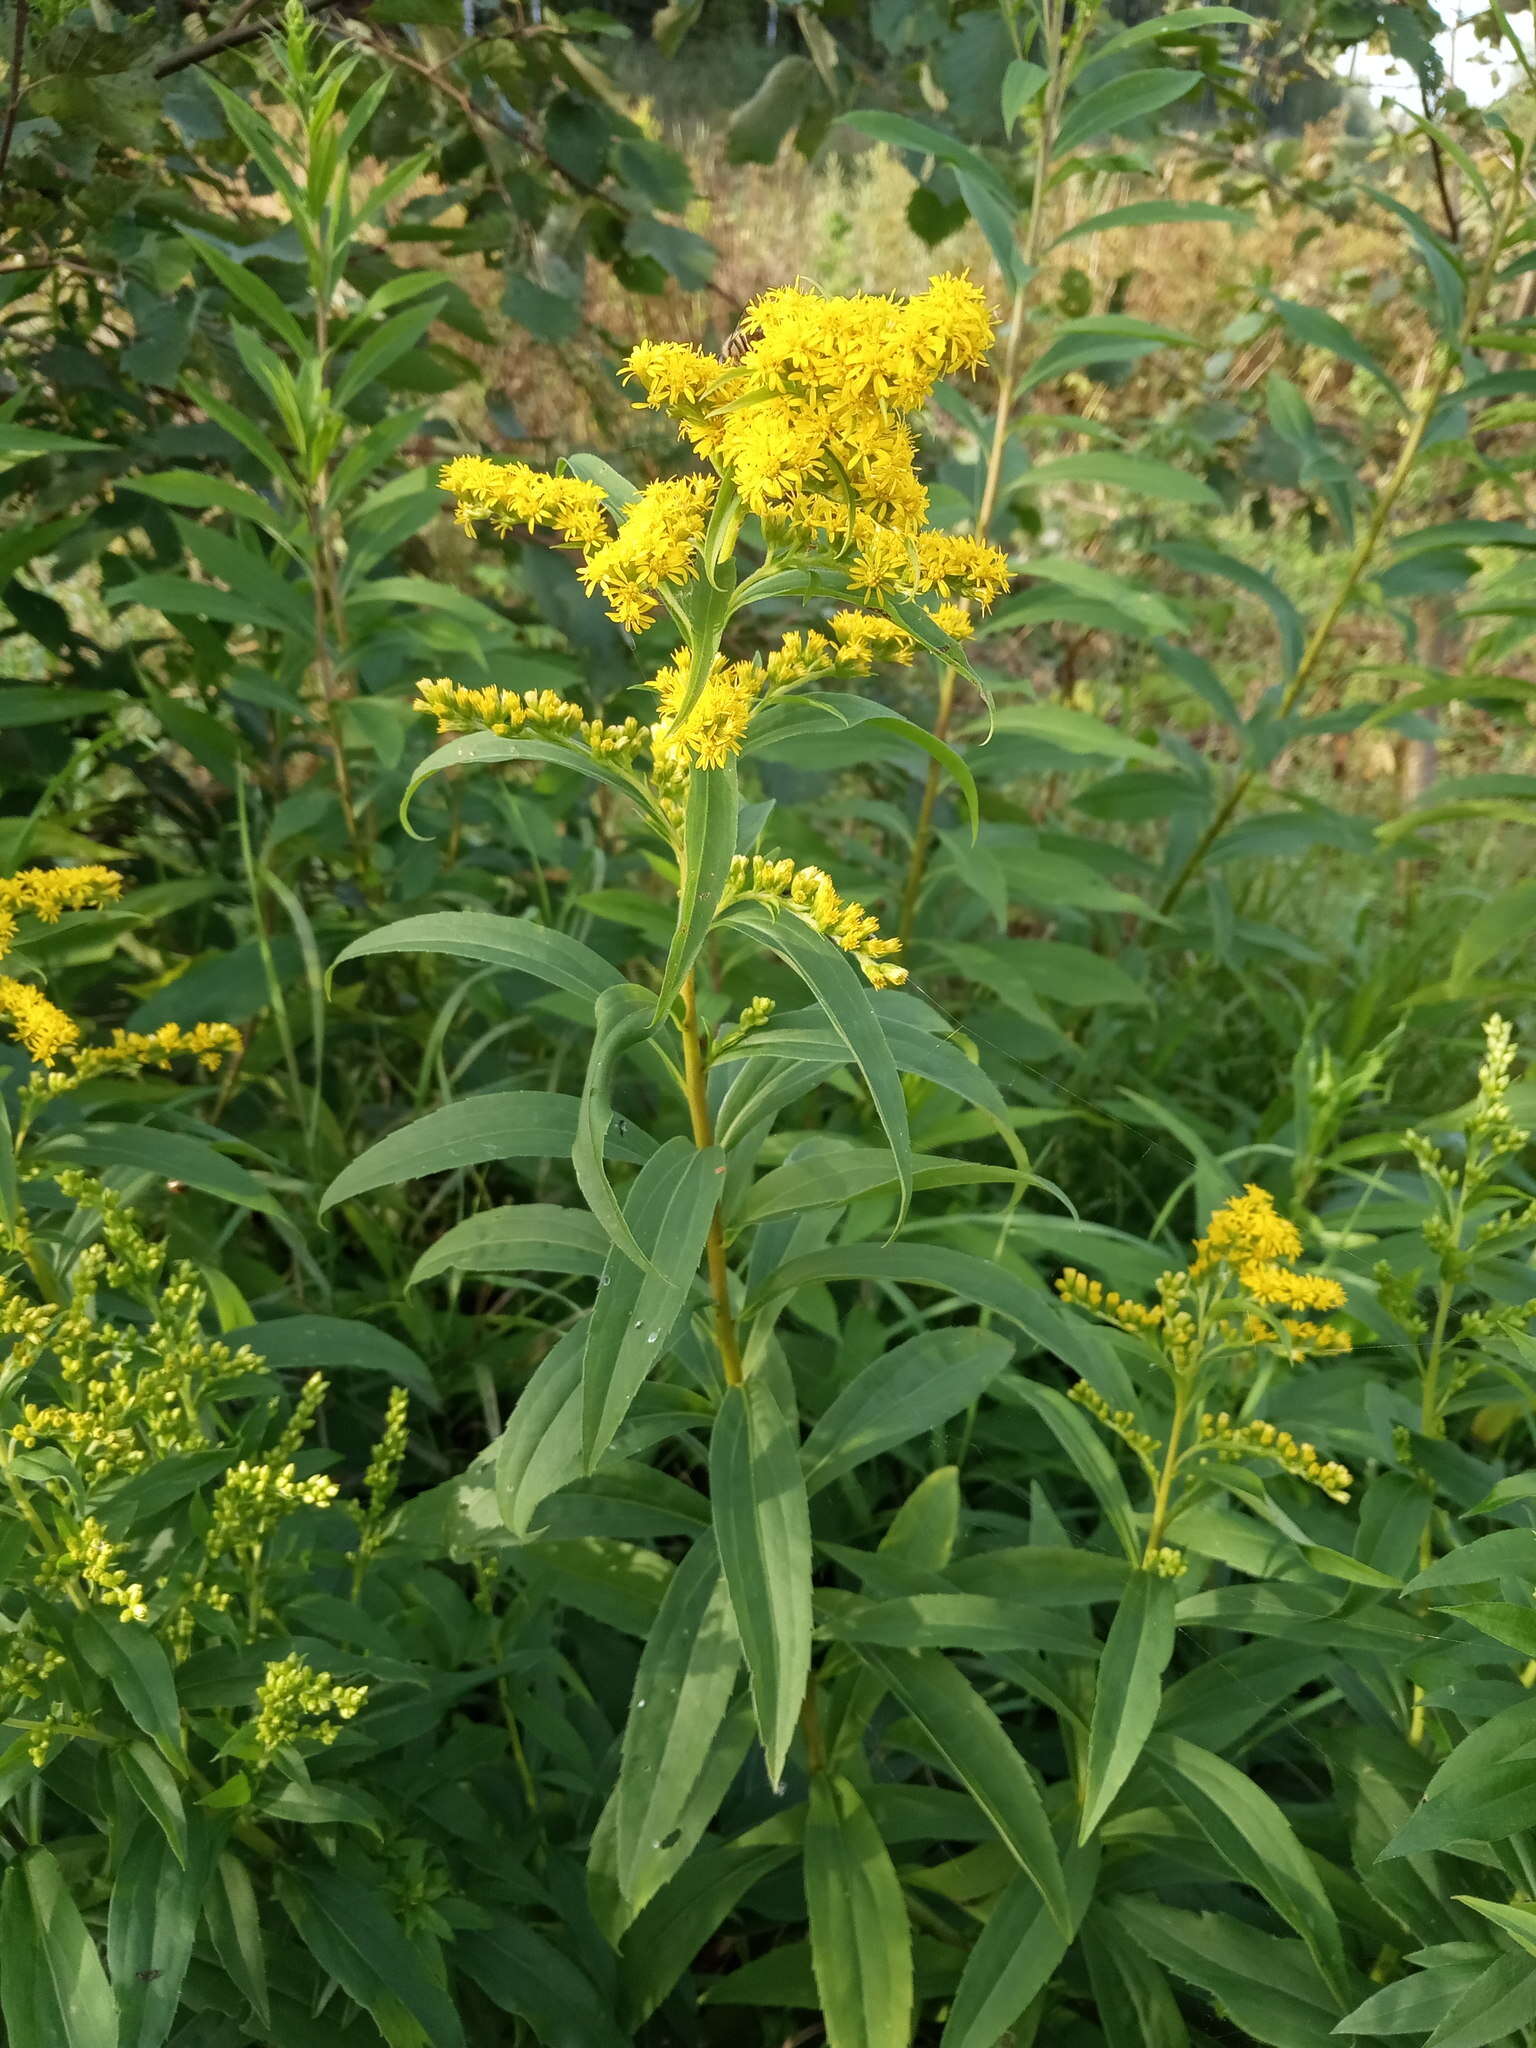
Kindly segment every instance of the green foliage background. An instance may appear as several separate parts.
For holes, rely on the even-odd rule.
[[[44,987],[94,1041],[218,1018],[242,1038],[221,1070],[108,1072],[52,1096],[6,1043],[0,1394],[0,2021],[11,2048],[692,2044],[1313,2044],[1376,2036],[1464,2048],[1536,2038],[1530,1082],[1483,1051],[1488,1015],[1530,1026],[1532,216],[1530,79],[1481,112],[1440,71],[1426,8],[809,7],[648,13],[375,0],[280,23],[260,10],[12,5],[0,27],[0,871],[108,861],[129,878],[122,901],[23,926],[4,973]],[[653,715],[643,684],[699,627],[694,614],[624,637],[535,535],[467,548],[448,524],[435,466],[475,447],[642,483],[681,459],[613,375],[642,333],[724,345],[748,291],[801,269],[810,194],[826,288],[913,285],[860,240],[883,208],[905,267],[969,262],[1001,317],[991,369],[936,396],[922,439],[935,520],[1006,546],[1016,581],[972,645],[772,709],[712,811],[650,839],[572,752],[439,769],[417,680],[557,692],[611,721]],[[1064,1266],[1141,1302],[1245,1183],[1261,1184],[1347,1302],[1348,1356],[1254,1348],[1201,1381],[1201,1402],[1350,1466],[1348,1499],[1324,1495],[1264,1438],[1160,1498],[1136,1444],[1177,1434],[1187,1391],[1155,1345],[1053,1298]],[[626,1034],[699,924],[700,865],[760,846],[821,867],[907,938],[908,986],[867,993],[831,949],[737,918],[698,949],[697,1016]],[[1370,39],[1414,67],[1412,106],[1391,124],[1337,99],[1331,57]],[[28,1439],[27,1404],[97,1416],[116,1373],[139,1465],[111,1467],[88,1428]],[[722,1359],[705,1232],[717,1201],[746,1374]],[[146,1599],[124,1622],[80,1562],[89,1523]],[[742,659],[818,611],[799,587],[726,643]],[[709,1058],[710,1152],[675,1080],[689,1035]],[[193,1435],[171,1442],[133,1390],[174,1384]],[[282,1724],[270,1673],[324,1674],[310,1711]],[[236,1526],[237,1469],[290,1475]],[[1511,47],[1528,32],[1494,5],[1477,32]],[[756,997],[772,1022],[723,1043]]]

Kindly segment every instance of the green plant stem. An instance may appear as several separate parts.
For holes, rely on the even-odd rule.
[[[1518,169],[1511,179],[1506,203],[1490,228],[1487,248],[1469,294],[1455,341],[1443,348],[1441,364],[1422,398],[1392,472],[1376,496],[1368,522],[1356,544],[1330,604],[1309,639],[1279,702],[1279,717],[1286,717],[1308,690],[1339,623],[1355,597],[1390,518],[1412,472],[1429,426],[1459,364],[1468,340],[1478,326],[1509,227],[1525,190]],[[1240,807],[1259,774],[1256,768],[1247,768],[1237,779],[1173,878],[1159,905],[1160,914],[1169,915]]]
[[[1174,1408],[1163,1463],[1156,1485],[1143,1561],[1144,1566],[1149,1565],[1162,1545],[1172,1505],[1174,1484],[1182,1453],[1182,1440],[1194,1393],[1193,1374],[1181,1374],[1176,1378]]]
[[[996,512],[1027,323],[1027,285],[1039,261],[1050,159],[1069,74],[1062,60],[1065,0],[1047,0],[1043,16],[1046,62],[1050,75],[1045,89],[1028,219],[1022,247],[1022,260],[1027,274],[1014,293],[998,380],[997,401],[985,475],[975,523],[976,536],[985,540]],[[904,952],[909,947],[933,839],[933,820],[943,773],[939,761],[928,764],[897,920],[897,934]],[[939,740],[946,740],[953,719],[958,679],[954,666],[946,666],[941,676],[932,731]]]
[[[698,1016],[696,975],[690,971],[683,985],[684,1018],[683,1023],[684,1083],[693,1138],[700,1150],[714,1144],[713,1122],[707,1097],[707,1065]],[[739,1339],[731,1299],[723,1230],[718,1205],[709,1225],[706,1248],[718,1349],[727,1386],[741,1386],[744,1377]]]

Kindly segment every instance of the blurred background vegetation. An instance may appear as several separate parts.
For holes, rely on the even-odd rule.
[[[491,1204],[558,1202],[569,1166],[478,1150],[402,1187],[335,1178],[413,1115],[502,1087],[578,1090],[592,1003],[489,963],[467,979],[411,952],[335,956],[391,918],[474,908],[540,919],[625,969],[671,930],[672,879],[574,776],[437,778],[403,828],[399,803],[434,739],[410,703],[422,676],[562,692],[608,718],[645,717],[674,629],[621,635],[560,554],[526,535],[474,548],[452,523],[435,468],[466,450],[547,464],[579,449],[642,481],[678,466],[678,446],[616,374],[641,336],[723,348],[755,293],[796,278],[825,293],[914,291],[935,271],[969,269],[1000,316],[993,367],[937,399],[923,430],[937,523],[984,529],[1009,551],[1016,581],[971,650],[989,699],[927,657],[877,677],[870,694],[961,746],[979,784],[979,831],[922,758],[864,730],[789,732],[752,762],[754,816],[907,934],[914,989],[1008,1101],[1012,1130],[1051,1195],[1012,1215],[1006,1258],[1034,1277],[1068,1258],[1141,1286],[1244,1178],[1270,1181],[1314,1251],[1402,1254],[1402,1128],[1466,1102],[1488,1009],[1531,1024],[1536,354],[1536,196],[1511,141],[1531,128],[1530,16],[1491,5],[1455,30],[1422,0],[1086,10],[1074,101],[1053,107],[1020,38],[1030,10],[938,0],[686,0],[562,11],[534,0],[309,0],[316,39],[357,53],[339,97],[322,105],[281,65],[265,5],[3,0],[0,21],[0,865],[110,862],[132,891],[29,938],[24,964],[94,1034],[227,1020],[242,1046],[220,1074],[94,1078],[36,1116],[30,1188],[44,1233],[71,1228],[50,1161],[101,1170],[207,1289],[207,1316],[262,1351],[290,1401],[309,1367],[336,1377],[324,1453],[355,1491],[379,1437],[381,1374],[414,1392],[404,1485],[418,1519],[389,1580],[435,1689],[401,1718],[426,1746],[464,1696],[511,1729],[538,1841],[538,1913],[563,1928],[627,1692],[604,1662],[635,1588],[589,1585],[555,1538],[507,1557],[438,1492],[492,1442],[593,1267],[541,1274],[434,1247]],[[874,1310],[863,1298],[840,1334],[826,1289],[796,1364],[828,1391]],[[987,1118],[908,1076],[920,1144],[997,1143]],[[389,1881],[435,1941],[438,1813]],[[455,1895],[524,1854],[529,1816],[496,1811]],[[552,1990],[531,2039],[605,2042],[543,1952]],[[992,1255],[999,1215],[957,1196],[930,1220],[949,1246]],[[676,1535],[677,1501],[602,1499],[616,1540]],[[1009,1515],[1033,1484],[1022,1425],[1001,1430],[992,1512]],[[482,1944],[466,2009],[491,2028],[510,1961]],[[287,2042],[376,2040],[315,2022],[304,1996],[286,2014]],[[340,1597],[302,1622],[348,1670]],[[376,1985],[350,1994],[396,2044],[414,2036]],[[1342,1367],[1324,1406],[1346,1432],[1368,1389]],[[736,2041],[692,2012],[648,2040]],[[14,1115],[28,1062],[6,1045],[0,1082]],[[862,1101],[834,1088],[833,1122],[869,1133]],[[639,1078],[625,1112],[644,1130],[656,1093]],[[764,1162],[823,1123],[810,1105]],[[1501,1269],[1489,1293],[1512,1302],[1528,1276]],[[188,2047],[249,2038],[209,2022]],[[854,1219],[883,1230],[880,1193]]]

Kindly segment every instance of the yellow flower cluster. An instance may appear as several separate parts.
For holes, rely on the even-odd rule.
[[[1345,1306],[1347,1298],[1342,1285],[1322,1276],[1292,1272],[1290,1263],[1303,1256],[1303,1243],[1295,1227],[1275,1210],[1271,1196],[1263,1189],[1251,1184],[1212,1215],[1206,1236],[1196,1242],[1190,1273],[1197,1280],[1224,1268],[1233,1276],[1238,1287],[1255,1301],[1300,1316],[1309,1311],[1325,1313]],[[1299,1348],[1342,1351],[1351,1348],[1347,1334],[1309,1320],[1287,1322],[1284,1327]],[[1255,1341],[1264,1341],[1271,1333],[1260,1318],[1249,1327]]]
[[[981,292],[964,277],[934,278],[926,292],[905,300],[876,295],[827,296],[787,286],[762,295],[746,309],[739,331],[742,345],[726,363],[677,344],[642,344],[631,353],[624,370],[644,391],[643,404],[672,413],[696,451],[733,478],[744,502],[759,515],[788,514],[801,525],[809,502],[821,497],[843,507],[849,497],[890,524],[912,533],[926,515],[927,495],[916,475],[913,440],[905,420],[925,403],[941,376],[977,366],[990,346],[994,326]]]
[[[472,455],[447,462],[440,471],[440,486],[456,496],[456,523],[472,535],[479,520],[488,520],[500,534],[521,526],[549,529],[584,553],[582,580],[588,590],[600,589],[609,602],[609,616],[629,630],[641,630],[655,618],[660,589],[681,586],[689,580],[718,486],[716,478],[698,475],[659,481],[644,488],[620,511],[614,531],[600,485],[539,471],[521,463],[504,463]]]
[[[48,1066],[78,1042],[80,1028],[67,1014],[52,1003],[35,987],[9,976],[0,976],[0,1016],[8,1019],[11,1035],[39,1065]]]
[[[100,1276],[106,1247],[96,1246],[96,1257],[77,1260],[72,1303],[65,1309],[24,1303],[0,1281],[0,1329],[16,1337],[7,1364],[8,1377],[19,1379],[47,1350],[51,1355],[66,1399],[45,1405],[25,1400],[9,1433],[14,1446],[28,1451],[46,1443],[67,1452],[88,1485],[128,1476],[175,1453],[206,1447],[201,1407],[223,1385],[259,1367],[255,1353],[204,1336],[199,1325],[207,1295],[190,1266],[175,1267],[161,1292],[158,1317],[144,1330],[94,1320],[86,1310],[90,1293]]]
[[[339,1733],[338,1723],[352,1719],[367,1701],[367,1685],[345,1686],[336,1683],[329,1672],[317,1672],[296,1651],[281,1660],[269,1663],[256,1693],[257,1714],[251,1731],[257,1769],[264,1768],[284,1749],[302,1736],[329,1746]]]
[[[28,1089],[40,1099],[51,1100],[105,1074],[141,1071],[149,1067],[168,1071],[177,1057],[189,1057],[209,1071],[215,1070],[226,1055],[239,1050],[242,1036],[231,1024],[207,1022],[188,1028],[169,1023],[148,1034],[116,1030],[107,1045],[74,1048],[66,1054],[66,1068],[36,1078]]]
[[[851,586],[871,597],[886,594],[917,596],[935,592],[945,598],[972,598],[985,609],[1009,586],[1010,574],[1006,556],[1000,548],[967,535],[945,533],[930,529],[911,535],[859,513],[853,523],[850,547],[845,564]],[[934,617],[950,631],[957,624],[968,634],[972,628],[969,617],[960,606],[945,606]]]
[[[1162,1447],[1161,1441],[1139,1428],[1135,1414],[1130,1410],[1112,1410],[1104,1397],[1086,1381],[1079,1380],[1069,1390],[1069,1398],[1088,1412],[1105,1427],[1120,1437],[1133,1452],[1150,1477],[1156,1478],[1155,1457]]]
[[[1195,1243],[1191,1274],[1198,1279],[1221,1262],[1239,1271],[1254,1263],[1300,1259],[1304,1244],[1294,1226],[1275,1210],[1272,1197],[1260,1187],[1249,1183],[1242,1194],[1232,1198],[1212,1214],[1206,1236]]]
[[[906,628],[880,614],[848,609],[834,614],[828,622],[828,634],[813,629],[791,632],[763,659],[764,690],[781,691],[822,676],[840,680],[866,677],[882,660],[903,666],[911,664],[917,644]]]
[[[1202,1414],[1199,1427],[1199,1447],[1212,1452],[1224,1463],[1257,1456],[1272,1458],[1289,1474],[1315,1486],[1337,1502],[1346,1502],[1353,1481],[1349,1469],[1337,1461],[1321,1459],[1311,1443],[1298,1443],[1291,1434],[1268,1422],[1234,1423],[1229,1413]]]
[[[532,737],[581,740],[594,754],[630,758],[646,743],[646,729],[631,718],[616,726],[589,717],[581,706],[548,689],[518,693],[493,686],[478,687],[460,686],[445,678],[420,681],[414,709],[437,720],[440,735],[483,730],[505,737],[525,732]]]
[[[119,1621],[143,1622],[149,1617],[142,1584],[130,1581],[118,1562],[126,1546],[111,1541],[97,1518],[88,1516],[76,1526],[62,1531],[58,1552],[40,1565],[40,1578],[62,1585],[77,1584],[101,1605],[119,1610]]]
[[[977,366],[992,341],[993,323],[981,292],[965,277],[940,276],[921,294],[905,300],[876,295],[830,296],[789,287],[771,291],[749,305],[739,330],[742,346],[725,362],[678,343],[642,343],[628,357],[624,371],[643,391],[642,405],[669,412],[694,450],[731,479],[742,500],[769,528],[848,556],[853,586],[873,596],[937,593],[990,603],[1009,583],[1006,556],[982,539],[923,530],[929,499],[917,475],[915,442],[907,420],[927,401],[940,376]],[[970,630],[969,617],[951,605],[940,622],[957,637]]]
[[[689,580],[718,486],[715,478],[693,475],[651,483],[623,509],[615,538],[587,552],[580,579],[589,592],[599,588],[608,601],[610,618],[628,630],[641,631],[653,621],[658,608],[658,592],[665,587],[679,587]]]
[[[901,941],[879,936],[879,919],[857,902],[845,902],[826,873],[817,867],[797,867],[791,858],[773,860],[758,856],[736,856],[719,906],[722,912],[733,902],[750,898],[791,911],[854,958],[869,982],[877,988],[902,985],[907,979],[907,969],[895,961]]]
[[[1340,1284],[1322,1276],[1294,1272],[1290,1263],[1302,1255],[1302,1241],[1294,1226],[1276,1211],[1268,1192],[1252,1185],[1213,1214],[1205,1237],[1197,1240],[1189,1272],[1164,1274],[1159,1283],[1159,1301],[1151,1307],[1131,1301],[1073,1268],[1066,1268],[1055,1284],[1059,1295],[1127,1331],[1156,1338],[1173,1359],[1187,1356],[1200,1327],[1186,1303],[1191,1284],[1223,1271],[1253,1303],[1290,1312],[1292,1318],[1344,1307],[1347,1298]],[[1348,1333],[1310,1319],[1285,1319],[1280,1327],[1296,1351],[1341,1352],[1351,1348]],[[1256,1344],[1276,1341],[1276,1331],[1265,1317],[1251,1313],[1239,1319],[1218,1315],[1211,1331],[1214,1339],[1229,1344],[1239,1337]]]
[[[471,537],[479,520],[487,520],[502,535],[520,526],[545,528],[556,532],[565,543],[587,549],[603,547],[610,537],[605,494],[599,485],[568,476],[558,477],[520,463],[505,463],[475,455],[449,460],[440,471],[440,486],[456,498],[455,521]]]
[[[755,703],[763,695],[783,693],[815,678],[851,679],[868,675],[880,660],[910,663],[916,642],[905,628],[879,614],[847,610],[832,616],[827,634],[814,629],[787,633],[779,646],[760,659],[729,661],[717,655],[704,690],[681,725],[676,716],[689,682],[688,668],[680,661],[660,670],[649,683],[658,695],[659,722],[651,729],[652,751],[659,769],[721,766],[741,751]]]
[[[280,1465],[274,1460],[242,1460],[228,1472],[213,1499],[207,1542],[208,1557],[217,1558],[233,1550],[258,1547],[284,1517],[298,1507],[327,1507],[336,1499],[339,1489],[335,1481],[322,1475],[300,1480],[292,1461]]]
[[[659,671],[649,685],[658,693],[660,718],[651,730],[652,751],[657,767],[664,771],[696,767],[719,768],[741,751],[754,705],[764,680],[762,671],[751,661],[729,661],[717,656],[706,684],[687,716],[680,722],[676,716],[689,682],[687,667],[679,663]]]
[[[0,877],[0,958],[10,950],[18,930],[17,917],[28,912],[47,924],[56,922],[64,911],[103,907],[121,894],[122,875],[106,866],[91,864],[70,868],[22,870],[10,877]]]

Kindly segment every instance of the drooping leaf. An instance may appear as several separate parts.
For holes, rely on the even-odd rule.
[[[619,973],[590,948],[566,934],[529,919],[516,919],[477,911],[438,912],[404,919],[350,942],[334,960],[327,976],[328,985],[339,967],[352,960],[387,953],[432,953],[525,974],[592,1000],[623,980]]]
[[[1014,1347],[997,1334],[971,1329],[928,1329],[872,1360],[839,1394],[808,1434],[802,1452],[808,1492],[813,1493],[865,1460],[937,1427],[979,1397],[1008,1364]]]
[[[1019,1862],[1056,1924],[1066,1932],[1074,1925],[1059,1854],[1034,1778],[993,1712],[955,1666],[937,1651],[906,1651],[859,1644],[858,1654],[919,1723],[952,1775],[965,1785]]]
[[[829,2048],[909,2048],[913,2015],[912,1937],[902,1888],[883,1838],[853,1785],[844,1777],[819,1771],[812,1775],[804,1848],[806,1888],[813,1966]]]
[[[806,1496],[795,1429],[760,1374],[726,1390],[710,1443],[710,1492],[721,1559],[748,1672],[770,1779],[779,1784],[804,1697],[811,1653],[811,1540]]]
[[[544,1090],[506,1090],[465,1097],[437,1108],[370,1145],[334,1179],[321,1198],[319,1213],[363,1193],[427,1175],[495,1161],[556,1158],[569,1154],[577,1129],[580,1102],[573,1097]],[[608,1144],[617,1157],[639,1162],[652,1148],[642,1132],[628,1127],[622,1133],[610,1130]]]
[[[587,1331],[582,1370],[583,1455],[590,1472],[609,1446],[642,1382],[665,1354],[677,1322],[685,1310],[719,1197],[725,1160],[715,1148],[698,1149],[681,1136],[668,1142],[647,1161],[632,1185],[624,1209],[626,1223],[647,1262],[642,1270],[617,1243],[609,1251]]]
[[[1080,1843],[1089,1840],[1135,1765],[1155,1721],[1161,1698],[1161,1677],[1173,1649],[1175,1583],[1144,1569],[1134,1574],[1111,1626],[1098,1669],[1088,1751],[1081,1793]]]
[[[651,1873],[662,1864],[725,1718],[740,1665],[740,1646],[715,1541],[708,1535],[699,1538],[676,1569],[640,1661],[625,1729],[616,1797],[617,1868],[620,1887],[628,1897],[648,1898],[656,1888]]]

